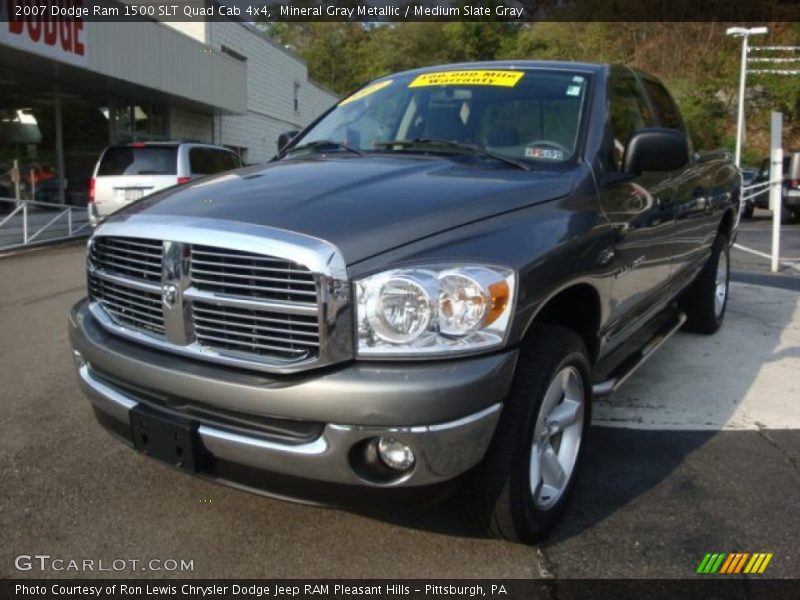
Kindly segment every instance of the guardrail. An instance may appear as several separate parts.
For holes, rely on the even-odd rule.
[[[8,251],[53,242],[77,239],[88,236],[91,232],[86,208],[26,200],[15,201],[14,199],[0,198],[0,251]]]

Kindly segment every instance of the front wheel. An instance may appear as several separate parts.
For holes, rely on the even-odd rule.
[[[745,201],[745,202],[742,208],[742,217],[746,219],[752,218],[754,213],[754,207],[753,203],[749,201]]]
[[[487,456],[474,475],[471,488],[480,524],[484,531],[492,536],[516,542],[533,543],[546,537],[560,518],[574,485],[583,452],[590,419],[591,382],[588,355],[581,338],[569,329],[553,326],[538,326],[527,336],[531,341],[521,351],[514,382]]]

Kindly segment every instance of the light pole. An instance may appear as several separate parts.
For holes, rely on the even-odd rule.
[[[737,167],[741,165],[741,152],[744,133],[744,100],[749,36],[764,34],[768,33],[768,27],[762,27],[747,28],[741,27],[731,27],[726,30],[726,35],[743,38],[741,64],[740,80],[738,100],[738,107],[737,130],[735,154],[735,163]]]

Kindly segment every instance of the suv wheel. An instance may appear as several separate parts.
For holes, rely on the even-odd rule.
[[[685,329],[699,333],[711,334],[716,332],[722,324],[727,306],[729,283],[729,249],[728,236],[720,232],[715,240],[710,258],[698,276],[681,298],[680,304],[687,317]]]
[[[538,326],[528,335],[532,342],[521,351],[514,382],[487,456],[473,476],[472,491],[482,530],[490,535],[515,542],[530,543],[543,539],[554,527],[563,511],[574,484],[581,459],[590,420],[591,385],[588,355],[581,338],[569,329],[552,326]]]

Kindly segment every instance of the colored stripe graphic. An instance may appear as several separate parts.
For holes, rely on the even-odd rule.
[[[707,553],[699,566],[698,565],[697,573],[712,574],[717,572],[726,555],[725,553]]]
[[[749,553],[744,553],[742,554],[741,554],[740,558],[736,565],[735,570],[732,570],[733,573],[739,573],[742,569],[745,563],[745,562],[749,556]]]
[[[727,559],[722,566],[720,570],[720,573],[727,573],[732,563],[734,562],[735,554],[729,554]]]
[[[703,559],[699,565],[696,571],[696,573],[705,573],[705,569],[710,559],[711,555],[710,553],[706,553]]]
[[[741,573],[748,574],[764,573],[767,566],[773,557],[773,553],[706,553],[700,564],[697,568],[696,573],[701,574],[737,574]]]

